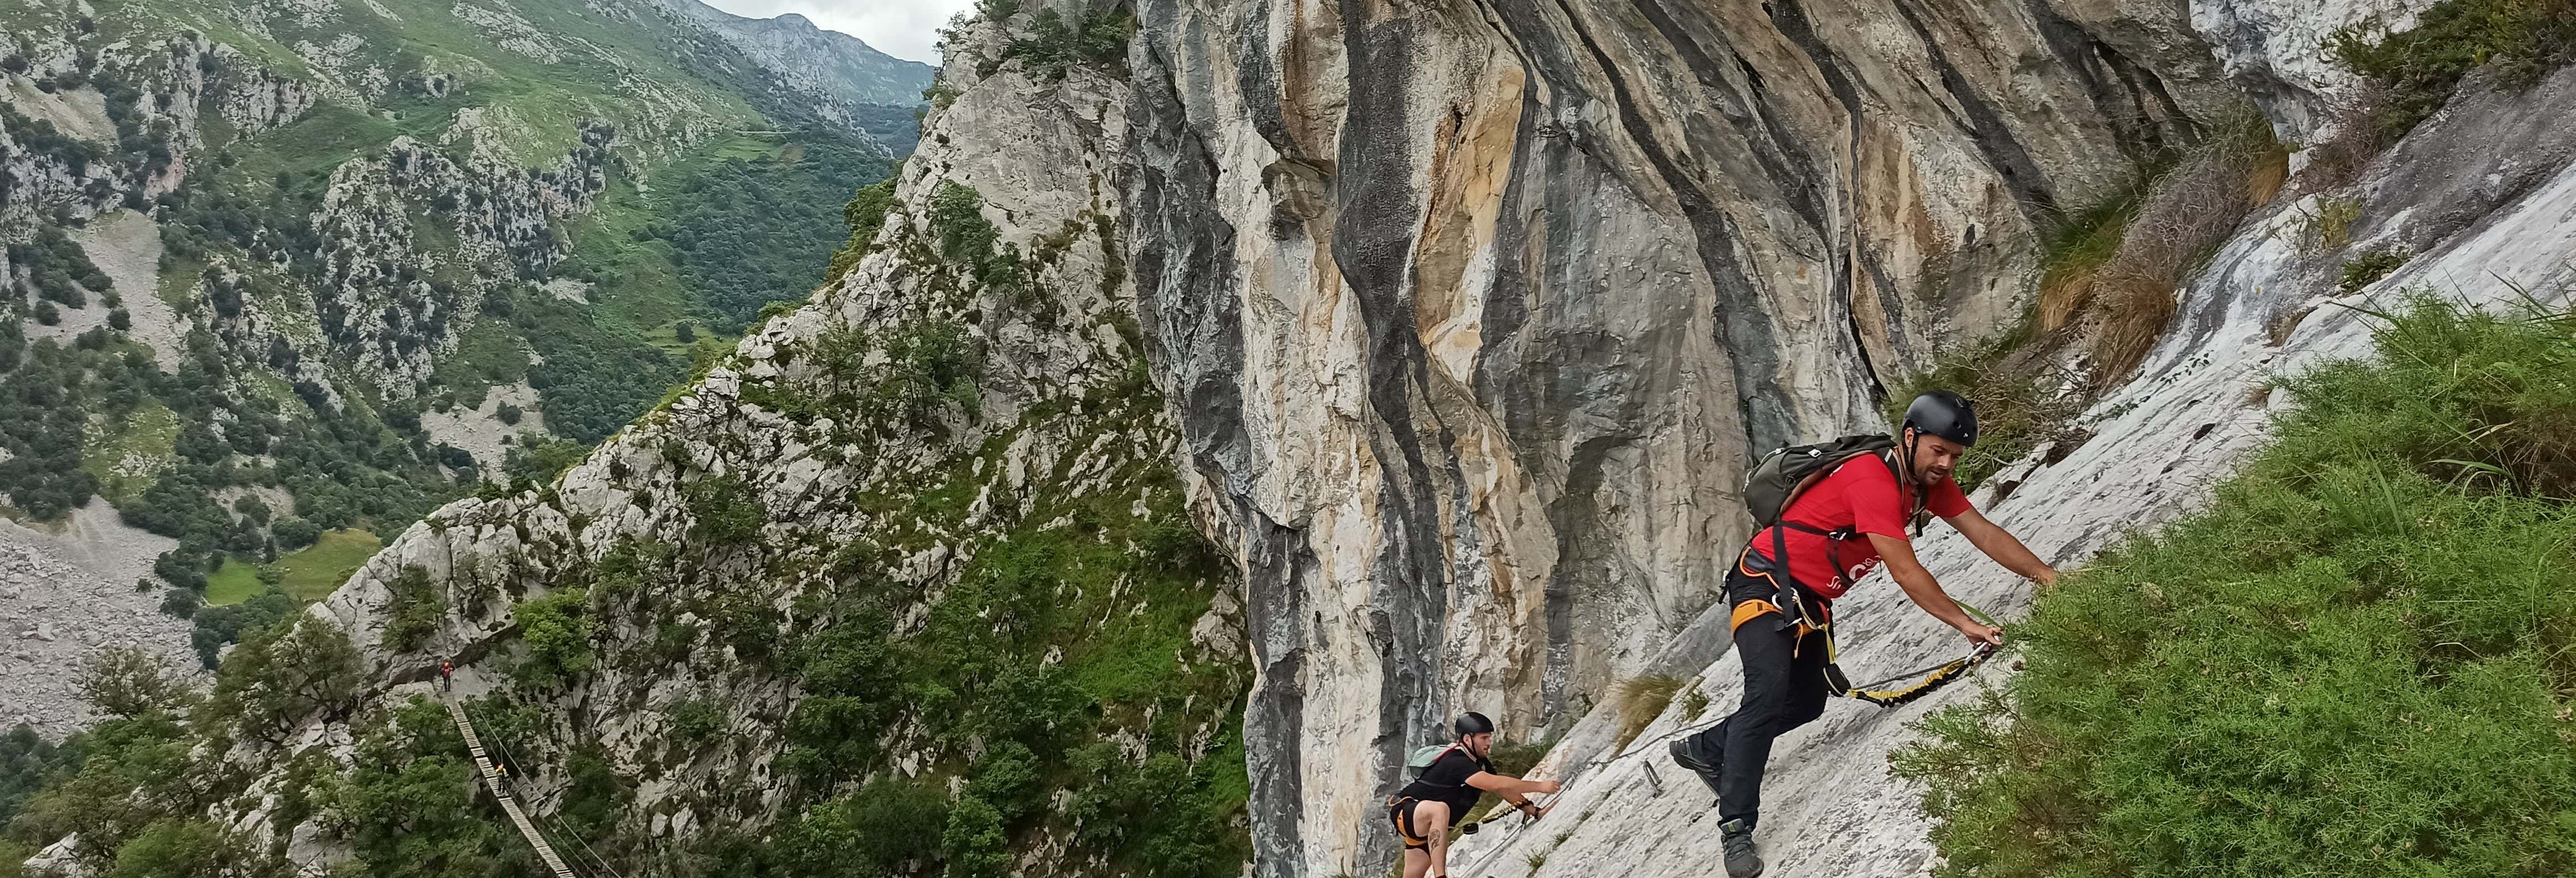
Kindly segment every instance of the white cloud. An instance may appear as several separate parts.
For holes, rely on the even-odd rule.
[[[805,16],[820,27],[855,36],[875,48],[893,56],[935,64],[940,63],[934,48],[937,39],[936,30],[945,26],[954,14],[972,8],[971,0],[763,0],[703,0],[711,5],[737,15],[756,18],[768,18],[791,12]]]

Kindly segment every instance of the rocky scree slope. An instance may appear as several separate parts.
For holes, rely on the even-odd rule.
[[[239,602],[277,584],[345,579],[351,561],[296,552],[336,528],[393,532],[479,483],[544,478],[652,405],[666,385],[686,378],[701,333],[713,353],[772,300],[796,300],[822,280],[832,236],[800,233],[830,223],[852,189],[890,173],[894,160],[877,142],[911,142],[911,104],[887,107],[795,87],[707,26],[650,4],[393,3],[296,5],[142,0],[94,3],[10,0],[0,14],[0,324],[1,490],[21,541],[135,592],[105,604],[68,600],[40,585],[0,611],[12,623],[50,622],[87,640],[129,630],[118,619],[160,605],[184,619],[202,602]],[[49,735],[69,733],[80,713],[63,685],[68,666],[0,679],[0,693]],[[157,648],[204,663],[266,609],[199,619],[195,643],[156,638]],[[317,599],[328,587],[303,585],[290,598]]]
[[[212,708],[176,734],[205,757],[181,781],[144,788],[157,812],[106,826],[69,820],[83,788],[125,795],[133,782],[86,776],[33,803],[12,832],[44,834],[37,872],[129,867],[139,837],[196,826],[265,868],[319,869],[350,861],[374,874],[437,874],[458,856],[510,864],[518,842],[488,831],[428,680],[447,657],[483,738],[510,762],[519,796],[564,849],[596,849],[598,865],[631,874],[722,872],[1233,875],[1246,857],[1239,697],[1249,683],[1232,571],[1187,522],[1174,423],[1145,369],[1112,179],[1125,162],[1126,87],[1111,64],[1032,71],[1017,61],[947,68],[954,95],[901,175],[853,201],[854,234],[834,279],[802,307],[765,323],[674,398],[544,486],[453,502],[414,524],[330,597],[236,651],[220,673]],[[288,683],[270,655],[330,655],[346,672],[267,700]],[[950,37],[990,59],[1007,53],[1012,38],[994,23]]]

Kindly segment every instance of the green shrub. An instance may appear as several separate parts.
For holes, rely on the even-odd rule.
[[[944,787],[926,780],[879,780],[846,797],[816,805],[782,835],[778,858],[793,868],[792,874],[856,878],[915,872],[906,866],[937,857],[951,807]]]
[[[2358,254],[2346,261],[2341,270],[2340,289],[2347,293],[2355,292],[2385,277],[2411,259],[2412,254],[2401,247],[2380,247]]]
[[[672,706],[669,711],[671,735],[679,740],[695,743],[713,739],[725,727],[725,716],[717,704],[703,699],[691,699]]]
[[[513,673],[522,683],[544,689],[595,669],[596,656],[592,642],[597,626],[586,610],[587,592],[581,588],[565,588],[513,605],[512,615],[520,627],[520,635],[528,653]]]
[[[281,622],[251,633],[221,663],[209,705],[212,719],[236,723],[243,733],[275,742],[319,712],[347,708],[357,696],[361,670],[359,653],[335,623],[298,612]]]
[[[352,751],[348,770],[320,777],[311,794],[323,825],[345,839],[368,874],[404,878],[460,878],[471,875],[524,874],[538,867],[532,852],[496,808],[490,806],[462,738],[441,705],[416,696],[395,710],[393,719],[362,734]]]
[[[0,827],[5,827],[11,819],[38,790],[70,775],[79,768],[82,754],[81,739],[76,736],[56,745],[37,735],[30,726],[20,723],[5,733],[0,733]]]
[[[889,218],[889,214],[900,208],[894,196],[896,179],[889,178],[862,188],[844,205],[843,215],[850,232],[844,246],[832,256],[827,275],[836,277],[855,264],[871,250],[874,240]]]
[[[415,565],[406,565],[398,576],[388,584],[389,600],[384,642],[396,650],[409,651],[419,648],[436,632],[446,617],[447,603],[425,568]]]
[[[2576,687],[2576,591],[2563,587],[2576,516],[2565,499],[2576,482],[2576,389],[2561,378],[2576,370],[2576,319],[2565,314],[2469,315],[2421,298],[2378,331],[2379,361],[2327,364],[2287,384],[2295,405],[2277,420],[2276,443],[2223,485],[2207,509],[2117,547],[2043,596],[2016,632],[2027,669],[1981,703],[1940,710],[1920,725],[1927,738],[1894,757],[1898,773],[1923,781],[1945,875],[2352,874],[2562,875],[2576,868],[2576,746],[2563,694]]]
[[[965,787],[964,794],[991,804],[1007,825],[1039,811],[1046,789],[1041,783],[1037,758],[1027,746],[1017,741],[1004,741],[990,749],[975,761],[973,775]]]
[[[710,475],[683,485],[683,493],[694,519],[690,529],[690,537],[702,550],[755,540],[767,518],[756,491],[741,479],[728,475]]]
[[[2421,11],[2410,30],[2376,37],[2366,28],[2351,27],[2338,31],[2329,41],[2330,52],[2345,66],[2385,87],[2389,95],[2372,120],[2389,140],[2401,136],[2445,105],[2463,77],[2479,67],[2494,65],[2506,87],[2528,87],[2545,74],[2576,59],[2576,3],[2569,0],[2445,0]]]
[[[1032,17],[1027,34],[1014,39],[1005,50],[1004,57],[1023,59],[1031,70],[1049,79],[1062,79],[1072,67],[1082,65],[1114,66],[1124,64],[1127,44],[1135,29],[1133,17],[1116,8],[1092,9],[1070,22],[1055,8],[1041,8]]]
[[[289,871],[269,862],[254,842],[206,820],[173,818],[157,821],[117,849],[113,866],[104,873],[105,878],[228,878],[245,875],[279,875]]]
[[[945,878],[998,878],[1010,874],[1011,856],[1002,814],[991,805],[973,796],[963,796],[948,813],[948,822],[941,839],[946,859]]]

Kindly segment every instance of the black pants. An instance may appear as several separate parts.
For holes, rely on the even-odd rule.
[[[1827,660],[1824,632],[1812,631],[1800,639],[1777,613],[1750,619],[1735,629],[1733,639],[1745,677],[1744,693],[1736,711],[1719,724],[1696,735],[1690,745],[1700,753],[1722,754],[1723,768],[1719,788],[1720,820],[1743,820],[1748,827],[1758,822],[1761,783],[1774,738],[1819,717],[1829,696],[1823,673]],[[1751,576],[1731,570],[1726,584],[1730,605],[1753,599],[1771,600],[1777,591],[1767,578]]]

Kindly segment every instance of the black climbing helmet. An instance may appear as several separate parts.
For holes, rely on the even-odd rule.
[[[1947,390],[1932,390],[1919,395],[1910,405],[1902,426],[1915,429],[1922,433],[1941,437],[1966,446],[1974,446],[1977,436],[1977,422],[1971,402],[1958,394]]]
[[[1453,727],[1457,738],[1462,739],[1471,735],[1494,733],[1495,724],[1485,715],[1475,712],[1462,713],[1454,722]]]

